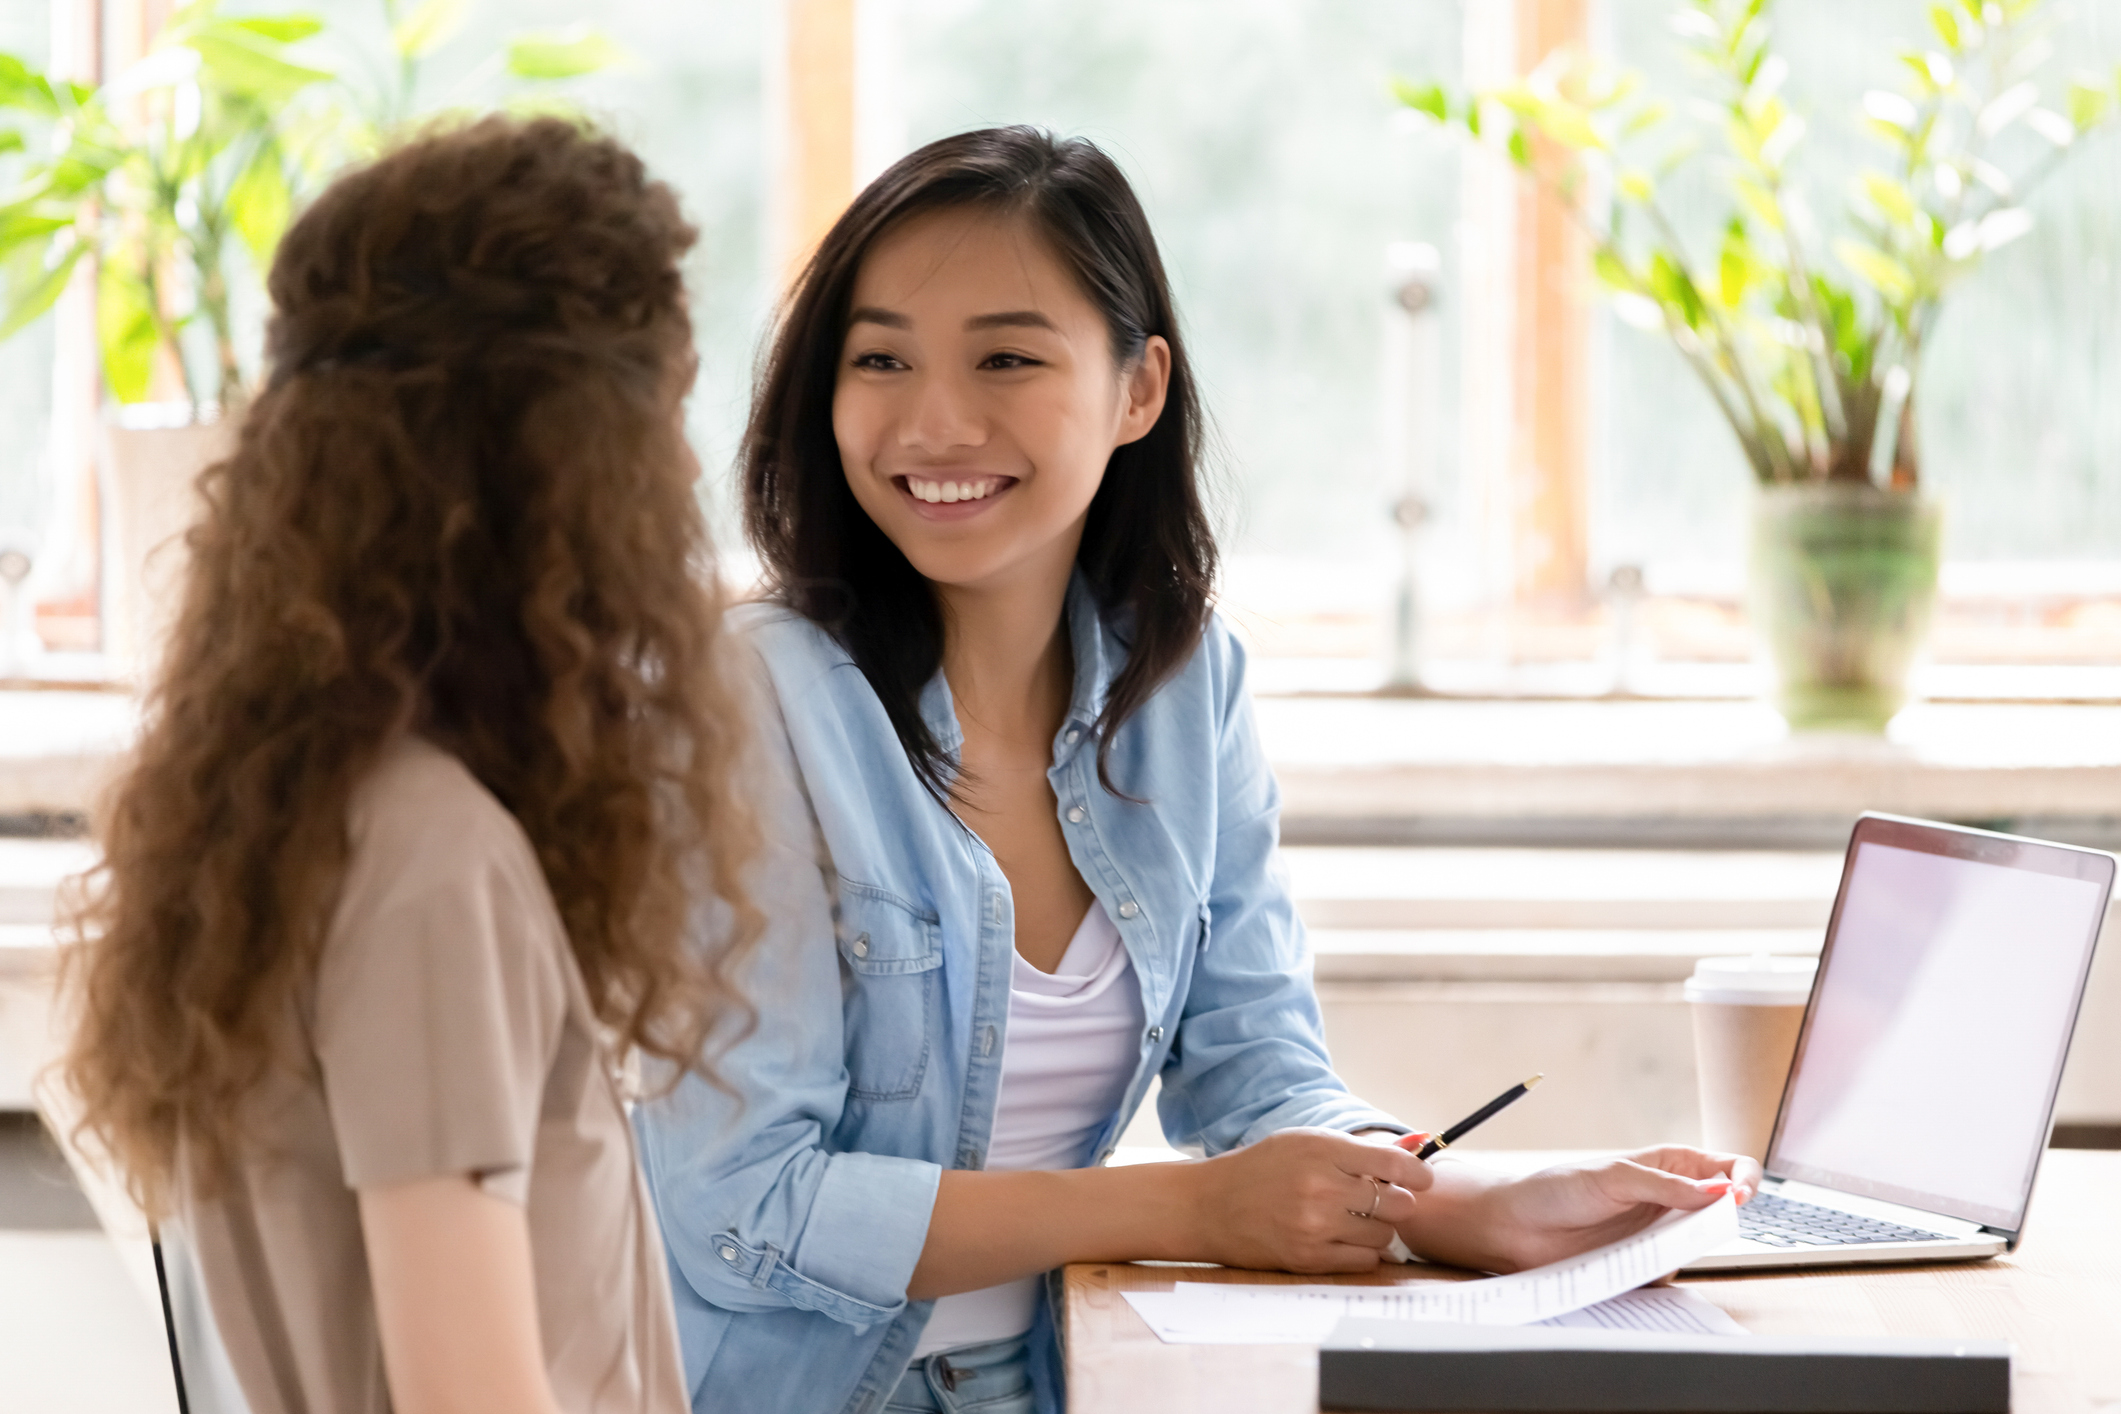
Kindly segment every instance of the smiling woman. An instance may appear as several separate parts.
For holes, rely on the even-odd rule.
[[[1215,554],[1197,489],[1198,403],[1157,249],[1133,192],[1091,144],[1005,128],[959,135],[910,154],[854,201],[802,277],[759,393],[745,459],[747,521],[776,599],[742,620],[760,663],[768,850],[750,891],[775,905],[754,976],[761,1025],[728,1053],[724,1089],[690,1081],[642,1110],[643,1151],[677,1273],[679,1321],[699,1409],[736,1390],[748,1411],[1057,1411],[1064,1401],[1042,1274],[1069,1261],[1164,1258],[1305,1271],[1368,1271],[1394,1246],[1503,1269],[1581,1249],[1754,1179],[1746,1161],[1680,1149],[1506,1184],[1460,1165],[1430,1166],[1391,1143],[1405,1128],[1348,1093],[1326,1056],[1302,927],[1275,862],[1278,796],[1252,728],[1242,650],[1208,606]],[[1155,1081],[1166,1136],[1212,1156],[1201,1163],[1104,1168],[1114,1140]]]

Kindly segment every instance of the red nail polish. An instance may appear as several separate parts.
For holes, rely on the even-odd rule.
[[[1717,1179],[1698,1183],[1701,1190],[1713,1196],[1723,1196],[1731,1191],[1732,1185],[1729,1179]]]
[[[1400,1137],[1395,1141],[1398,1147],[1411,1152],[1417,1150],[1433,1136],[1427,1132],[1414,1132]]]

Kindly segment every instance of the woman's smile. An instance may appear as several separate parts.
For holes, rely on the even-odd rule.
[[[979,473],[924,473],[895,474],[891,479],[915,514],[928,521],[950,522],[970,519],[989,509],[1019,483],[1016,477]]]

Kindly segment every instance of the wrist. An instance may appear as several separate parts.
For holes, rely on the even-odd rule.
[[[1184,1160],[1143,1167],[1153,1168],[1158,1192],[1154,1204],[1157,1232],[1150,1235],[1156,1260],[1187,1261],[1209,1260],[1206,1255],[1215,1244],[1210,1213],[1215,1206],[1210,1193],[1213,1179],[1212,1160]]]
[[[1396,1228],[1410,1249],[1421,1257],[1479,1270],[1498,1271],[1512,1270],[1517,1264],[1506,1243],[1508,1225],[1500,1213],[1498,1200],[1509,1178],[1453,1159],[1431,1160],[1435,1181],[1430,1190],[1418,1195],[1414,1215]]]

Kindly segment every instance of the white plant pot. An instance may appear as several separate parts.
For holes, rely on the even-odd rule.
[[[212,423],[154,427],[107,425],[102,463],[102,642],[112,677],[143,686],[150,681],[182,597],[188,561],[184,537],[201,510],[195,485],[201,472],[234,450],[236,426],[232,419]]]

